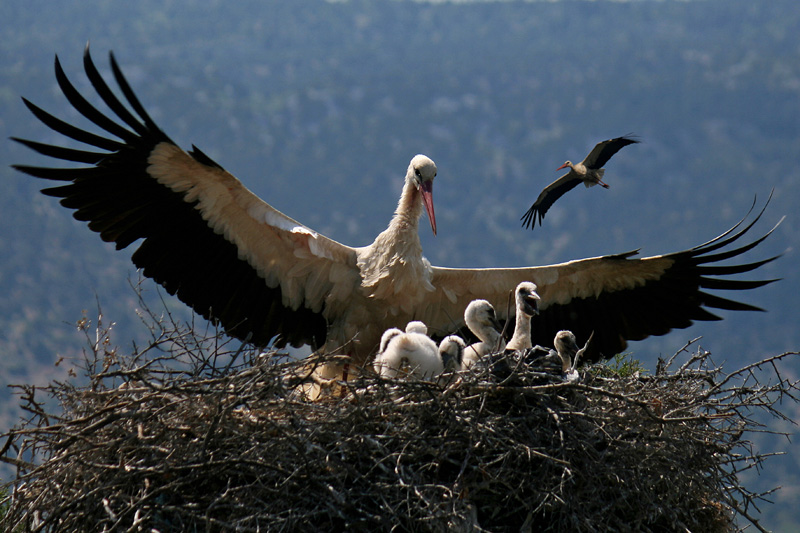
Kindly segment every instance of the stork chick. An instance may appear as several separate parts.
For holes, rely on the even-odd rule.
[[[462,362],[462,370],[468,369],[487,354],[504,350],[506,345],[501,333],[502,327],[497,318],[494,308],[488,301],[480,299],[471,301],[467,307],[464,316],[467,327],[480,340],[466,348]]]
[[[379,350],[376,359],[384,352],[385,352],[388,345],[391,340],[398,335],[403,334],[403,331],[397,328],[388,328],[382,335],[379,347]]]
[[[464,353],[466,349],[466,345],[463,339],[455,335],[451,335],[444,338],[439,345],[439,355],[445,371],[456,371],[461,369]]]
[[[407,324],[405,329],[406,333],[418,333],[423,335],[427,335],[427,328],[426,324],[420,321],[412,321]]]
[[[562,372],[566,374],[572,366],[573,357],[575,357],[579,349],[577,344],[575,335],[570,330],[561,330],[556,335],[554,341],[554,347],[562,363]]]
[[[522,350],[532,348],[531,333],[531,318],[539,313],[538,304],[540,297],[536,291],[536,285],[531,282],[521,282],[516,288],[515,292],[516,312],[516,320],[514,333],[511,339],[506,346],[506,350]]]
[[[385,346],[376,358],[373,367],[378,374],[385,378],[396,378],[403,368],[407,368],[407,376],[423,379],[437,376],[443,372],[444,368],[436,343],[424,334],[415,332],[402,332],[394,327],[383,333],[381,345],[386,340]]]
[[[558,332],[554,340],[554,345],[562,363],[562,371],[567,381],[576,381],[579,377],[576,367],[580,359],[587,349],[593,337],[594,331],[589,337],[583,347],[579,349],[577,343],[575,335],[571,331],[563,330]]]

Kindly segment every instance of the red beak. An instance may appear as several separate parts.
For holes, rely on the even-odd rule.
[[[420,190],[425,208],[429,218],[433,234],[435,237],[437,233],[432,191],[432,181],[431,181],[421,183]]]
[[[565,164],[564,164],[556,169],[556,171],[563,169],[569,166],[568,165],[566,162]]]

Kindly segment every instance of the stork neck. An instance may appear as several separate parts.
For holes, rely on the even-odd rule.
[[[386,287],[393,295],[402,292],[401,287],[407,285],[416,287],[406,294],[418,294],[419,284],[432,291],[433,287],[430,283],[430,267],[422,255],[422,249],[418,231],[418,224],[422,208],[420,194],[412,184],[406,182],[396,211],[387,229],[378,235],[371,245],[362,249],[359,255],[358,264],[364,280],[362,284],[369,287],[375,286],[382,280],[386,280]]]
[[[512,339],[507,343],[507,348],[517,350],[524,349],[532,347],[531,338],[531,319],[532,317],[518,310],[516,314],[515,330]]]
[[[395,221],[407,225],[410,230],[417,231],[418,223],[421,216],[423,207],[422,203],[421,194],[417,187],[409,181],[406,181],[392,222],[394,225]]]
[[[562,362],[562,372],[567,373],[570,369],[572,365],[572,359],[570,354],[566,353],[558,352]]]
[[[481,341],[485,343],[490,349],[494,349],[500,344],[501,334],[492,327],[487,326],[477,333],[480,333],[479,337]]]

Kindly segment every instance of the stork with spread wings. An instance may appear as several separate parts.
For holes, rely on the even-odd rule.
[[[730,280],[731,275],[752,271],[776,258],[726,266],[719,263],[756,247],[769,233],[743,246],[734,245],[756,221],[739,229],[741,222],[720,236],[690,250],[637,259],[636,251],[529,268],[458,269],[433,266],[423,257],[417,228],[424,210],[436,234],[432,184],[438,169],[430,158],[417,154],[408,167],[399,203],[388,228],[366,247],[351,247],[332,240],[285,215],[254,195],[236,178],[195,147],[184,152],[151,119],[125,79],[112,53],[111,70],[123,97],[116,96],[94,64],[87,48],[84,55],[85,72],[94,89],[114,115],[102,113],[75,89],[56,58],[55,69],[58,86],[75,109],[108,134],[99,135],[66,123],[25,99],[25,104],[39,120],[54,130],[92,148],[83,150],[14,139],[47,157],[84,164],[84,168],[15,166],[29,175],[59,183],[42,191],[61,200],[61,204],[119,250],[139,241],[132,259],[138,268],[201,315],[218,323],[231,335],[261,345],[308,345],[317,350],[351,355],[355,364],[364,364],[377,349],[383,331],[417,319],[442,336],[463,326],[463,311],[472,299],[488,299],[504,319],[508,294],[522,281],[535,282],[541,301],[532,329],[533,343],[547,344],[560,329],[571,329],[580,339],[595,333],[587,360],[610,357],[624,349],[627,342],[689,326],[694,320],[719,320],[710,310],[758,310],[753,306],[711,294],[707,290],[737,291],[762,286],[774,280]]]

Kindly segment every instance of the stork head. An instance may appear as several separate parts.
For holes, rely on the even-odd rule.
[[[557,168],[556,171],[558,171],[568,167],[572,168],[573,167],[573,163],[571,161],[567,160],[564,164]]]
[[[460,368],[463,357],[463,353],[466,347],[465,342],[460,337],[453,335],[444,338],[439,345],[439,354],[442,360],[443,365],[446,370],[452,371]]]
[[[518,312],[521,312],[530,317],[539,314],[538,304],[540,297],[536,291],[536,285],[531,282],[521,282],[517,287],[515,291],[516,308]]]
[[[412,321],[408,322],[405,329],[406,333],[418,333],[423,335],[427,335],[427,328],[426,324],[420,321]]]
[[[503,330],[497,318],[495,311],[492,305],[486,300],[472,300],[465,310],[465,321],[467,326],[475,335],[480,337],[479,332],[484,331],[488,328],[492,328],[499,332]]]
[[[400,329],[396,328],[388,328],[383,334],[381,338],[379,352],[380,355],[385,351],[389,343],[397,336],[403,333]]]
[[[435,164],[431,159],[424,155],[418,153],[411,161],[407,172],[406,181],[412,183],[421,194],[422,200],[430,221],[431,226],[434,236],[437,232],[432,192],[432,185],[437,173],[437,168]]]
[[[562,366],[565,373],[571,366],[572,358],[575,357],[579,349],[577,343],[575,335],[570,330],[562,330],[557,333],[554,340],[554,345],[556,350],[562,361]]]

